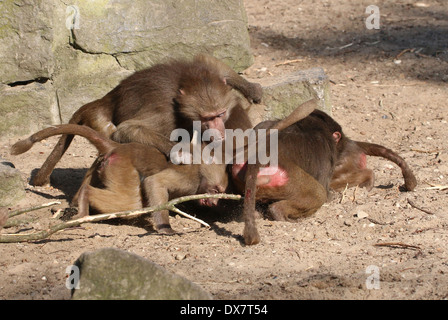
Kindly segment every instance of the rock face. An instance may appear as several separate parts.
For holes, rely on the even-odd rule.
[[[2,0],[0,4],[0,102],[0,119],[9,119],[0,123],[0,136],[13,136],[29,134],[49,125],[67,123],[74,112],[86,103],[102,97],[127,76],[136,71],[171,58],[190,57],[200,52],[208,53],[222,60],[238,71],[245,69],[253,63],[243,0],[223,0],[219,1],[199,0],[75,0],[68,2],[57,0],[40,1],[30,0]],[[264,81],[264,106],[252,106],[250,112],[255,124],[260,120],[283,117],[301,103],[313,96],[319,97],[321,109],[330,112],[328,80],[322,69],[316,68]]]
[[[112,300],[116,299],[125,300],[208,300],[212,297],[197,285],[182,277],[171,273],[156,264],[137,255],[126,252],[118,249],[107,248],[91,252],[82,254],[75,263],[79,270],[79,289],[73,289],[72,294],[72,299],[79,300]]]
[[[248,110],[252,123],[256,124],[264,120],[276,119],[280,119],[289,115],[296,107],[312,98],[317,98],[318,102],[318,109],[322,110],[331,115],[332,111],[329,82],[328,78],[321,67],[307,70],[303,70],[287,74],[277,77],[272,77],[262,81],[261,84],[263,88],[263,100],[261,105],[251,105]]]
[[[95,54],[108,54],[116,57],[120,65],[129,70],[138,70],[153,64],[165,57],[186,56],[191,56],[200,51],[206,51],[212,53],[230,64],[237,70],[241,70],[252,64],[252,59],[249,53],[249,41],[246,17],[242,1],[238,0],[213,1],[203,0],[169,1],[163,0],[122,0],[114,2],[118,5],[110,4],[110,1],[101,1],[105,5],[92,7],[91,3],[84,1],[74,1],[78,5],[79,17],[79,29],[74,28],[72,39],[73,45],[83,51]]]
[[[25,196],[25,186],[20,173],[11,163],[3,161],[0,157],[0,207],[4,207],[13,205],[20,200]]]
[[[246,16],[242,0],[209,1],[205,0],[94,0],[90,1],[74,0],[67,3],[57,0],[40,1],[28,0],[0,0],[0,107],[0,118],[10,118],[9,124],[0,126],[0,135],[22,135],[51,124],[66,123],[74,112],[85,103],[102,97],[130,73],[145,68],[169,58],[178,57],[190,57],[199,52],[206,52],[224,61],[237,70],[243,70],[252,64]]]
[[[8,0],[0,2],[0,40],[2,44],[0,47],[0,83],[14,83],[22,81],[28,81],[40,78],[49,78],[52,73],[54,64],[53,60],[54,58],[51,45],[53,41],[54,35],[52,28],[51,6],[48,1],[15,1]]]

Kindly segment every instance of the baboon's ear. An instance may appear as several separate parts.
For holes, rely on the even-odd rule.
[[[336,131],[337,132],[334,132],[332,136],[336,143],[337,144],[341,138],[341,136],[342,136],[340,132]]]

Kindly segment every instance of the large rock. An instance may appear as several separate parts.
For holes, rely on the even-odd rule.
[[[25,185],[22,179],[19,171],[10,163],[3,161],[0,157],[0,207],[5,207],[13,205],[20,200],[25,196]]]
[[[52,48],[53,34],[52,30],[51,1],[10,0],[0,1],[0,83],[13,83],[41,78],[49,78],[53,70],[53,59]]]
[[[79,268],[80,277],[79,280],[79,289],[72,290],[72,299],[79,300],[159,300],[208,300],[212,297],[197,285],[186,279],[178,275],[169,272],[154,263],[139,256],[122,250],[109,248],[87,253],[83,253],[74,264]]]
[[[12,87],[5,85],[0,85],[0,120],[0,136],[14,136],[27,134],[38,130],[48,125],[60,123],[59,111],[56,94],[55,93],[52,84],[48,81],[44,83],[35,82],[25,85],[20,85]]]
[[[242,0],[209,1],[205,0],[94,0],[90,1],[78,0],[67,2],[56,0],[41,1],[29,0],[2,0],[0,5],[0,84],[4,85],[0,90],[0,116],[14,114],[7,125],[0,126],[0,135],[29,133],[54,123],[66,123],[74,112],[85,103],[102,97],[129,74],[172,57],[190,57],[200,52],[206,52],[224,61],[237,70],[244,70],[252,64],[246,16]],[[37,111],[42,113],[34,123]],[[32,101],[37,96],[35,103],[29,104],[27,100]]]
[[[79,11],[79,29],[74,28],[72,40],[75,46],[85,52],[98,54],[103,53],[115,56],[121,65],[127,69],[134,70],[145,68],[167,57],[191,56],[198,52],[208,52],[221,59],[226,60],[237,70],[246,69],[252,62],[252,57],[249,53],[250,45],[247,29],[247,20],[242,0],[226,0],[220,1],[198,0],[187,0],[183,1],[173,0],[121,0],[114,3],[107,1],[99,1],[99,5],[94,6],[88,1],[72,1],[71,4],[77,6]]]
[[[56,76],[53,83],[53,87],[57,90],[55,94],[57,95],[60,115],[62,123],[67,123],[75,111],[79,109],[82,105],[104,96],[122,80],[133,72],[123,69],[116,63],[116,59],[110,55],[102,54],[89,55],[75,50],[68,52],[66,58],[58,62],[58,68],[62,70],[73,70],[70,72],[62,72]]]
[[[322,68],[313,68],[311,69],[298,71],[280,76],[262,79],[261,84],[264,90],[262,104],[258,105],[251,105],[248,110],[252,122],[256,124],[264,120],[280,119],[285,117],[291,113],[296,107],[312,98],[318,99],[318,109],[325,111],[330,115],[332,114],[332,106],[330,96],[330,91],[329,80]]]

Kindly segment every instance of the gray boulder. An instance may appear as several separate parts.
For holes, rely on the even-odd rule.
[[[3,161],[0,157],[0,207],[12,206],[20,200],[25,196],[25,185],[23,180],[22,180],[20,171],[14,168],[13,164]]]
[[[32,80],[40,78],[49,78],[53,71],[53,59],[52,46],[53,38],[51,8],[51,1],[30,1],[22,0],[14,1],[10,0],[0,1],[0,41],[2,45],[0,47],[0,83],[12,83]]]
[[[250,47],[247,20],[242,0],[211,1],[207,0],[138,0],[90,1],[74,0],[66,3],[58,0],[39,1],[27,0],[2,0],[0,6],[0,116],[8,118],[8,124],[0,126],[0,135],[15,135],[28,133],[55,123],[66,123],[74,112],[85,103],[102,97],[129,74],[170,58],[191,57],[199,52],[211,54],[227,63],[236,70],[247,69],[253,62]]]
[[[25,85],[20,85],[12,87],[5,85],[0,85],[0,120],[0,136],[13,136],[29,134],[49,125],[60,123],[59,110],[56,96],[52,85],[48,81],[44,83],[35,82]]]
[[[72,299],[79,300],[113,300],[117,299],[124,300],[208,300],[212,297],[197,285],[186,279],[178,275],[171,273],[154,263],[137,255],[121,250],[110,248],[105,248],[93,252],[83,253],[74,264],[79,268],[80,277],[79,280],[79,289],[73,289],[72,294]]]
[[[318,99],[318,109],[324,111],[330,115],[332,114],[332,105],[330,95],[330,89],[329,80],[322,68],[313,68],[306,70],[302,70],[280,76],[263,79],[260,83],[264,89],[262,104],[258,105],[251,105],[248,109],[249,115],[253,123],[256,124],[265,120],[280,119],[289,115],[296,107],[312,98]]]
[[[229,63],[237,70],[242,70],[252,64],[246,14],[241,0],[226,0],[222,1],[194,0],[179,1],[175,0],[122,0],[102,6],[94,6],[90,3],[85,1],[72,1],[78,6],[79,15],[78,28],[74,27],[72,39],[73,45],[84,52],[95,54],[105,53],[116,57],[121,66],[129,70],[138,70],[154,64],[167,57],[192,56],[198,52],[209,52]]]

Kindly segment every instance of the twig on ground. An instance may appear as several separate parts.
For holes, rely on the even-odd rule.
[[[393,222],[381,222],[372,218],[367,217],[367,221],[368,220],[373,223],[379,225],[392,225],[395,223]]]
[[[401,56],[407,52],[413,52],[417,49],[415,48],[409,48],[402,50],[395,58],[395,60],[398,60]]]
[[[412,149],[410,150],[415,152],[422,153],[427,153],[429,154],[434,153],[438,153],[441,151],[438,149],[431,150],[425,151],[427,150],[413,149]]]
[[[352,203],[353,202],[357,201],[356,200],[356,193],[358,189],[358,185],[357,185],[354,190],[353,195]]]
[[[339,203],[342,203],[345,197],[345,194],[348,188],[348,183],[347,183],[345,188],[343,192],[342,193],[341,199],[340,199]]]
[[[102,221],[125,217],[130,218],[136,217],[145,214],[156,211],[165,210],[169,210],[174,211],[190,218],[194,218],[192,217],[183,213],[174,206],[177,204],[192,200],[207,198],[213,198],[237,200],[241,199],[241,195],[225,194],[217,194],[215,195],[205,194],[196,195],[181,197],[172,200],[161,205],[149,207],[137,210],[132,210],[114,213],[94,215],[81,218],[53,225],[44,230],[26,234],[0,234],[0,243],[22,242],[29,241],[42,240],[47,238],[56,232],[67,228],[76,227],[84,223]],[[196,221],[200,220],[195,218],[193,219]]]
[[[425,188],[425,190],[438,190],[443,191],[448,189],[448,185],[442,186],[444,185],[437,185],[427,182],[426,182],[427,184],[431,186],[432,187]]]
[[[301,62],[305,59],[292,59],[294,60],[289,60],[275,64],[275,68],[276,67],[283,65],[290,64],[298,62]]]
[[[14,226],[20,225],[20,224],[32,222],[31,221],[30,219],[20,220],[16,220],[12,221],[10,218],[24,213],[33,211],[61,203],[62,202],[56,201],[41,205],[23,209],[16,210],[9,213],[8,213],[6,208],[0,208],[0,231],[4,226],[4,228],[8,228]]]
[[[339,47],[337,48],[340,50],[341,50],[352,46],[354,43],[353,42]]]
[[[61,208],[59,209],[53,214],[52,218],[55,219],[59,219],[64,213],[64,212]]]
[[[210,228],[210,225],[205,222],[204,221],[190,215],[186,213],[175,207],[171,207],[170,210],[183,216],[193,220],[209,228]]]
[[[412,207],[428,214],[432,214],[431,215],[435,214],[435,213],[425,209],[421,208],[416,205],[408,198],[407,201]]]
[[[397,247],[413,249],[421,250],[421,248],[419,246],[411,245],[400,242],[390,242],[386,243],[378,243],[374,244],[374,246],[383,247]]]
[[[61,202],[59,201],[53,201],[55,202],[50,202],[45,204],[39,205],[41,206],[36,206],[28,208],[22,209],[17,210],[10,213],[9,214],[9,218],[19,215],[24,213],[33,211],[37,210],[54,205],[61,204]]]

